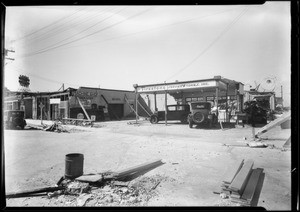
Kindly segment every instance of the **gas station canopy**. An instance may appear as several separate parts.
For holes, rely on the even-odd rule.
[[[137,93],[149,93],[162,94],[166,92],[169,93],[185,91],[188,92],[199,91],[199,89],[205,89],[214,90],[217,88],[221,90],[226,90],[227,88],[227,84],[220,78],[215,78],[213,79],[200,80],[192,81],[185,81],[181,82],[165,83],[158,84],[144,85],[137,85],[135,86]]]

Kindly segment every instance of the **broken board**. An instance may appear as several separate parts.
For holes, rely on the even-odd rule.
[[[94,175],[83,175],[81,176],[76,178],[77,181],[86,182],[93,182],[91,183],[101,181],[103,178],[101,174],[96,174]]]
[[[291,114],[290,112],[286,114],[279,118],[278,118],[275,120],[266,125],[260,129],[256,132],[255,136],[258,136],[279,125],[285,122],[286,121],[291,119]]]
[[[237,193],[242,194],[244,189],[246,185],[246,183],[249,177],[249,173],[250,174],[254,163],[253,160],[247,160],[241,169],[233,180],[230,186],[229,187],[232,191],[239,192]]]
[[[252,198],[253,200],[254,193],[256,189],[260,176],[263,170],[264,169],[258,168],[253,170],[248,182],[243,193],[241,197],[242,199],[250,202],[251,204]]]
[[[226,172],[224,177],[223,178],[223,182],[226,184],[231,184],[233,180],[242,167],[244,162],[244,159],[243,159],[239,161],[234,164],[230,167],[228,169]]]

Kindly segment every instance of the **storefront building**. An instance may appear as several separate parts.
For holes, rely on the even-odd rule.
[[[166,83],[146,85],[134,85],[135,89],[138,94],[154,94],[154,110],[157,110],[156,94],[165,94],[166,98],[168,94],[174,98],[178,105],[196,101],[207,101],[212,102],[213,105],[217,105],[220,110],[224,109],[228,114],[228,109],[234,106],[237,112],[242,111],[243,107],[244,84],[240,82],[221,77],[222,76],[215,76],[214,78],[208,79],[189,81],[178,82],[170,83]],[[167,105],[167,97],[165,100],[165,105]]]
[[[103,121],[107,118],[109,120],[119,120],[124,118],[135,117],[135,101],[136,97],[134,91],[118,90],[83,87],[77,88],[79,89],[69,88],[63,91],[49,92],[7,92],[4,102],[4,110],[25,110],[25,118],[30,119],[56,120],[66,118],[83,118],[87,119],[82,107],[87,111],[89,118],[94,117],[95,121]],[[138,115],[145,116],[145,109],[150,111],[143,99],[139,97],[139,104],[141,104],[144,109],[140,108]]]

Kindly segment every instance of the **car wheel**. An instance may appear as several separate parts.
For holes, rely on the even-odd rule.
[[[150,123],[154,124],[158,123],[158,117],[155,115],[151,115],[150,119]]]

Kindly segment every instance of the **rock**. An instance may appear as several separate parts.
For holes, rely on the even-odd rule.
[[[77,204],[75,205],[80,206],[84,206],[85,205],[87,200],[91,198],[91,197],[90,193],[89,195],[83,194],[84,195],[80,195],[77,199]]]
[[[220,196],[222,199],[226,199],[227,197],[228,196],[224,193],[221,193]]]

